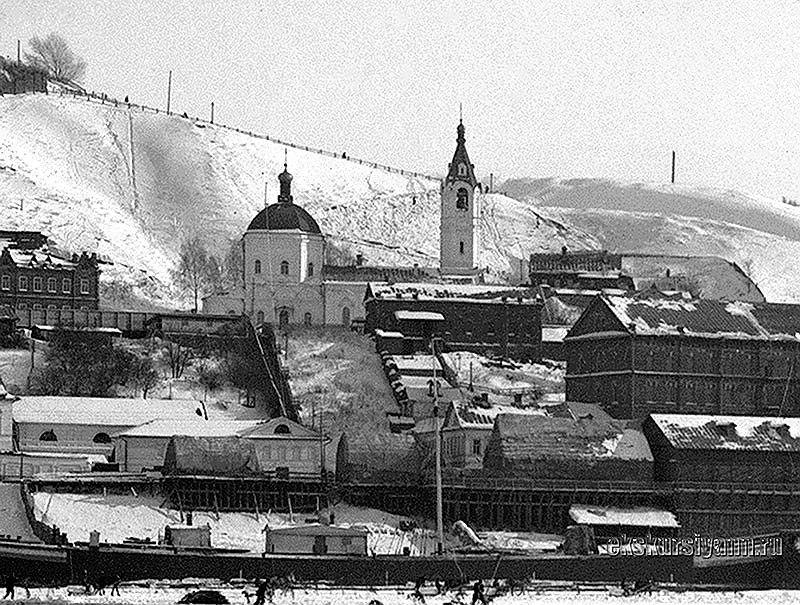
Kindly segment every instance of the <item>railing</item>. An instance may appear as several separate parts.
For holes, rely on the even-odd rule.
[[[343,160],[392,173],[410,177],[435,181],[442,181],[441,177],[417,171],[412,171],[353,157],[344,153],[338,153],[318,148],[301,145],[267,135],[222,124],[184,113],[178,113],[174,111],[169,112],[145,105],[121,101],[110,97],[104,93],[100,94],[93,92],[66,91],[62,89],[59,96],[72,96],[76,98],[84,98],[88,101],[119,107],[120,106],[156,114],[162,113],[190,120],[195,123],[207,124],[253,137],[273,142],[288,147]]]

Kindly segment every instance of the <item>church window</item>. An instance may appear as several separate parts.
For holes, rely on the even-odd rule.
[[[289,275],[289,265],[288,261],[283,260],[280,264],[280,273],[283,275]]]
[[[314,266],[313,262],[309,262],[308,265],[308,276],[310,277],[314,275]]]
[[[460,210],[468,210],[468,202],[469,204],[468,195],[468,190],[462,187],[457,190],[456,208]]]
[[[311,326],[312,324],[312,315],[310,312],[306,312],[304,316],[304,325],[307,326]]]
[[[18,289],[22,291],[27,291],[28,289],[28,277],[26,276],[20,276],[18,279]]]
[[[466,174],[466,165],[462,163],[459,163],[458,168],[458,172],[459,176],[465,176]]]
[[[264,312],[261,310],[259,310],[256,315],[257,324],[263,324],[264,320]]]
[[[62,292],[68,295],[71,291],[71,280],[67,278],[62,279]]]
[[[51,429],[42,433],[39,438],[39,441],[48,442],[55,442],[58,440],[56,435]]]
[[[464,254],[465,247],[463,241],[459,242],[460,254]]]
[[[80,293],[83,294],[89,294],[89,280],[87,279],[81,279],[80,282]]]
[[[106,444],[111,443],[111,438],[106,432],[100,432],[95,435],[93,439],[93,443],[102,444]]]
[[[19,302],[17,308],[23,310],[24,310],[28,308],[27,303],[23,302]]]
[[[279,312],[279,328],[285,328],[289,323],[289,310],[284,309]]]
[[[33,290],[36,292],[41,292],[42,290],[42,286],[43,282],[41,277],[37,276],[32,279],[33,285]]]
[[[4,290],[10,290],[11,286],[11,277],[8,275],[3,275],[1,279],[0,286]]]
[[[342,324],[346,326],[350,325],[350,311],[349,307],[343,307],[342,310]]]
[[[47,288],[48,292],[56,292],[57,286],[57,282],[56,278],[48,278],[47,283]]]
[[[478,456],[482,455],[481,454],[482,447],[482,443],[480,439],[474,439],[473,442],[472,447],[472,451],[473,455]]]
[[[256,274],[260,274],[261,272],[261,261],[259,260],[255,260],[254,265],[254,273]]]
[[[291,432],[289,426],[285,424],[280,424],[276,426],[274,430],[274,434],[290,434]]]

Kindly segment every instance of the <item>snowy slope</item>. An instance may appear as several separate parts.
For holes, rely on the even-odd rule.
[[[0,97],[0,206],[4,215],[3,228],[43,229],[62,249],[95,251],[115,263],[115,268],[104,267],[103,280],[134,284],[140,297],[171,304],[176,301],[169,274],[182,240],[201,235],[213,252],[223,256],[231,238],[238,237],[265,202],[265,180],[269,204],[277,198],[277,174],[282,170],[284,146],[231,130],[176,117],[53,95],[34,94]],[[437,264],[439,233],[439,182],[396,174],[349,161],[289,148],[289,169],[294,175],[293,191],[295,202],[305,207],[346,254],[362,251],[368,264]],[[503,196],[486,195],[481,229],[487,233],[480,261],[499,276],[519,273],[519,260],[535,249],[559,249],[563,242],[576,249],[594,244],[591,237],[538,215],[535,210]],[[442,150],[443,166],[450,150]]]
[[[720,256],[736,263],[753,278],[768,300],[777,301],[800,302],[800,265],[796,261],[800,252],[800,209],[777,201],[729,190],[684,185],[625,183],[601,179],[574,179],[570,180],[544,179],[520,179],[506,182],[501,188],[508,194],[551,216],[555,216],[595,235],[604,247],[618,251]]]

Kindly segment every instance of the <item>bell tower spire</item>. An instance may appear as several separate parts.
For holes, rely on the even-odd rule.
[[[457,128],[456,148],[446,176],[441,187],[440,263],[442,275],[467,276],[476,274],[478,261],[477,221],[478,213],[476,207],[475,191],[479,184],[474,172],[474,165],[470,162],[465,143],[465,128],[463,122],[463,108],[459,104],[459,122]]]

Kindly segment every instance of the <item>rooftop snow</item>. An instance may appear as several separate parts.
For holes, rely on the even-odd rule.
[[[174,422],[196,421],[203,414],[203,404],[195,400],[177,400],[77,397],[45,396],[25,396],[13,403],[13,418],[17,423],[40,424],[128,426],[132,427],[141,425],[156,419],[168,419]],[[228,413],[210,406],[205,406],[210,419],[227,417]]]
[[[688,300],[661,297],[643,298],[632,296],[607,296],[602,299],[627,330],[646,335],[678,335],[719,338],[785,340],[800,341],[800,305],[765,303],[728,302],[702,299]]]
[[[783,451],[800,452],[800,418],[759,417],[753,416],[722,416],[678,414],[650,414],[653,421],[673,447],[680,449],[712,449],[762,451]]]
[[[394,312],[395,319],[402,321],[404,320],[415,321],[444,321],[444,317],[442,314],[434,312],[420,311],[399,310]]]
[[[370,282],[368,286],[369,291],[376,297],[388,298],[421,299],[433,299],[448,298],[490,300],[498,299],[504,296],[511,299],[519,297],[528,300],[535,298],[535,294],[530,288],[499,285],[415,283],[401,283],[389,284]]]
[[[653,508],[641,507],[626,509],[589,505],[573,504],[569,510],[570,517],[577,523],[587,525],[603,525],[670,528],[679,528],[680,526],[674,514],[668,511]]]

